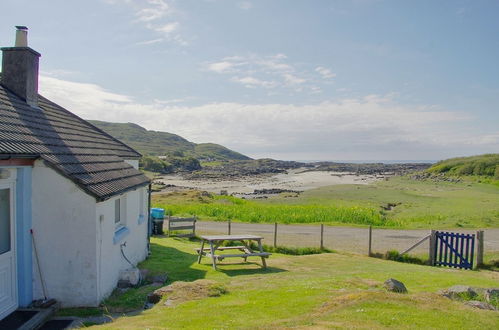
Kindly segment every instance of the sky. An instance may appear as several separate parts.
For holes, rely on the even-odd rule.
[[[289,160],[436,160],[499,151],[499,1],[429,0],[408,1],[356,0],[347,1],[307,0],[95,0],[78,1],[57,0],[0,0],[0,46],[14,46],[15,24],[29,27],[29,46],[42,54],[40,61],[40,93],[83,118],[117,122],[133,122],[148,129],[175,133],[196,143],[209,142],[218,143],[254,158],[268,157]]]

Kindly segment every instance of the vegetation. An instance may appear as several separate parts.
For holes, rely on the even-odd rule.
[[[484,176],[499,180],[499,154],[484,154],[484,155],[465,157],[453,158],[441,161],[435,164],[428,169],[428,172],[433,173],[444,173],[452,175]]]
[[[168,271],[169,283],[205,279],[218,283],[225,293],[214,297],[187,299],[173,306],[164,306],[164,300],[151,309],[134,316],[118,318],[115,322],[96,327],[97,329],[148,328],[274,328],[384,328],[446,328],[450,329],[469,328],[496,329],[499,325],[499,313],[475,309],[439,295],[438,291],[460,284],[481,287],[497,286],[497,273],[489,271],[466,271],[399,263],[361,256],[334,253],[303,256],[289,256],[274,254],[268,259],[269,267],[265,270],[256,263],[223,262],[219,267],[220,271],[214,271],[206,259],[199,265],[194,250],[200,244],[180,239],[152,238],[152,256],[139,266],[158,273]],[[388,293],[383,289],[382,284],[389,276],[406,283],[409,294]],[[141,308],[147,291],[143,288],[128,290],[127,295],[128,309]],[[110,311],[121,302],[113,297],[106,301],[106,308]],[[131,299],[134,294],[138,299]],[[120,304],[118,310],[124,308]]]
[[[150,131],[136,124],[130,123],[114,123],[92,120],[91,123],[117,139],[132,147],[144,155],[159,156],[164,155],[168,155],[184,157],[193,157],[197,159],[222,160],[249,160],[250,158],[220,145],[210,143],[196,144],[185,139],[177,135],[165,132],[155,131]]]
[[[260,223],[264,222],[271,223],[275,222],[284,223],[340,223],[363,224],[372,224],[380,226],[397,225],[393,223],[389,223],[375,210],[356,206],[342,207],[327,205],[309,204],[305,205],[265,204],[229,196],[206,195],[196,191],[173,193],[154,196],[154,206],[164,208],[172,214],[195,215],[208,219],[224,221],[230,219],[246,222]]]
[[[204,195],[196,191],[158,195],[153,196],[153,206],[162,207],[174,214],[183,215],[195,215],[203,219],[222,220],[232,219],[236,221],[257,222],[355,224],[405,228],[444,228],[463,227],[470,228],[499,226],[499,187],[489,184],[466,182],[455,183],[411,180],[403,177],[394,177],[387,181],[382,181],[368,185],[335,185],[306,191],[297,197],[290,198],[283,195],[263,200],[245,200],[229,196]]]

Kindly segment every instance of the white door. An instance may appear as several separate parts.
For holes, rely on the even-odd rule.
[[[8,315],[18,307],[17,286],[16,268],[15,233],[14,208],[14,183],[2,183],[3,180],[0,180],[0,320]]]

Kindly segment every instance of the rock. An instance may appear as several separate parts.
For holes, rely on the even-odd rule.
[[[167,281],[168,277],[169,276],[165,273],[166,274],[161,274],[147,277],[147,280],[154,283],[159,283],[163,284]]]
[[[407,289],[403,283],[395,279],[391,278],[384,282],[384,286],[388,291],[400,293],[406,293],[408,292]]]
[[[472,298],[477,296],[477,293],[472,287],[463,285],[456,285],[440,293],[444,296],[454,300],[458,299],[467,298]]]
[[[132,286],[134,286],[138,284],[140,280],[140,270],[137,268],[131,268],[120,272],[120,280],[129,281]]]
[[[164,304],[164,306],[171,306],[173,305],[173,301],[171,299],[167,299]]]
[[[144,310],[151,309],[153,307],[154,307],[155,304],[147,302],[146,302],[144,306]]]
[[[490,288],[485,291],[484,297],[487,302],[491,302],[491,300],[499,300],[499,288]]]
[[[129,288],[133,286],[130,282],[129,280],[122,280],[120,279],[117,284],[118,289],[124,289]]]
[[[473,300],[465,302],[466,306],[467,305],[475,308],[487,310],[496,310],[495,307],[488,303],[474,300]]]

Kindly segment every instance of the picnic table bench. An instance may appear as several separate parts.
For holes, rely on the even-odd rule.
[[[201,236],[202,244],[201,242],[201,247],[196,249],[198,256],[198,263],[200,263],[203,256],[206,256],[212,259],[212,266],[217,271],[216,262],[227,258],[238,257],[243,258],[246,263],[248,257],[261,257],[263,268],[266,268],[266,259],[272,254],[264,251],[261,243],[262,237],[253,235],[215,235],[213,236]],[[241,242],[242,245],[236,246],[221,246],[221,244],[226,241],[236,241]],[[237,250],[242,253],[224,254],[216,254],[216,251],[223,251],[226,250]],[[259,251],[253,251],[251,248],[251,241],[257,241]],[[209,247],[204,247],[205,243],[209,243]]]

